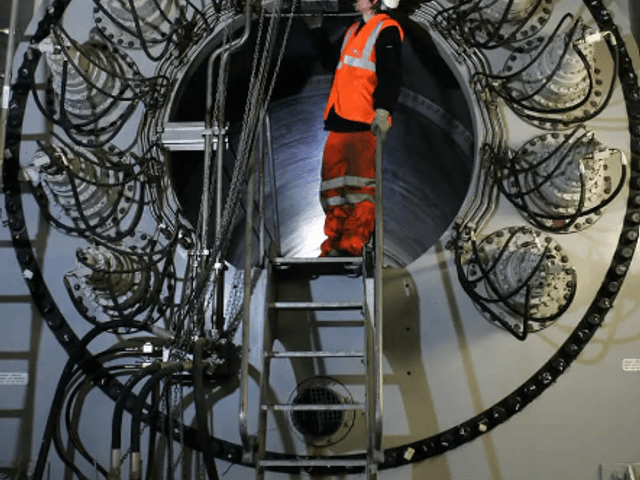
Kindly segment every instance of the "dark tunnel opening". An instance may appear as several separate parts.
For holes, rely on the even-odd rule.
[[[403,48],[403,89],[394,114],[394,124],[384,150],[384,173],[385,256],[388,264],[402,266],[409,264],[433,245],[452,222],[466,195],[473,168],[473,149],[472,124],[467,104],[459,84],[423,26],[406,18],[398,18],[405,32]],[[323,129],[323,115],[333,72],[324,69],[312,44],[309,29],[301,18],[295,18],[271,99],[269,110],[275,167],[275,181],[266,180],[266,213],[272,212],[274,197],[271,185],[275,183],[280,229],[281,254],[288,256],[316,256],[324,236],[322,229],[323,219],[318,193],[322,152],[327,133]],[[255,47],[257,26],[254,22],[249,40],[231,59],[225,113],[229,124],[230,150],[225,153],[224,199],[227,194],[241,127]],[[187,218],[195,227],[201,202],[203,167],[203,153],[199,152],[173,152],[171,156],[172,177],[177,196]],[[173,122],[202,121],[205,114],[206,62],[202,62],[185,81],[171,118]],[[244,253],[244,204],[235,220],[228,261],[237,265]],[[325,17],[323,27],[330,38],[339,40],[356,17]],[[271,227],[271,239],[276,235]],[[267,226],[275,224],[267,219]]]

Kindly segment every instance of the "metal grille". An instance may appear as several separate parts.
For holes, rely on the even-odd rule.
[[[344,411],[326,410],[298,410],[291,412],[291,419],[295,428],[303,435],[313,437],[322,437],[329,436],[337,432],[344,420]],[[320,386],[313,386],[315,387],[306,388],[295,397],[292,403],[295,405],[338,405],[342,403],[341,398],[332,390],[328,388]]]

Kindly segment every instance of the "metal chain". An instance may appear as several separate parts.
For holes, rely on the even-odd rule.
[[[233,316],[227,313],[226,317],[232,319],[229,323],[227,330],[229,338],[233,338],[235,335],[242,319],[244,297],[248,293],[243,290],[245,272],[238,270],[234,278],[232,296],[227,310],[233,312]],[[288,37],[289,37],[293,16],[289,16],[282,44],[269,88],[263,102],[262,112],[265,112],[274,88],[283,57]],[[252,295],[259,276],[253,274],[257,271],[253,268],[251,272],[252,277],[251,290],[248,294]],[[292,13],[295,9],[297,0],[294,0],[292,7]],[[259,80],[266,81],[266,75]],[[265,50],[270,47],[270,43],[269,46],[265,46]],[[272,39],[269,36],[267,40]],[[258,118],[263,117],[260,114]]]
[[[181,375],[179,384],[180,392],[179,400],[180,424],[180,438],[182,461],[182,468],[184,473],[186,466],[185,443],[184,427],[185,423],[185,415],[183,397],[184,399],[184,383],[183,378]]]
[[[285,32],[276,66],[274,70],[272,82],[269,89],[267,96],[265,98],[262,111],[265,112],[267,108],[272,94],[283,57],[286,45],[289,37],[293,19],[293,14],[289,18]],[[293,0],[291,8],[292,14],[297,5],[297,0]]]
[[[186,296],[183,297],[186,301],[179,310],[179,317],[185,321],[187,317],[191,317],[196,309],[196,305],[201,302],[204,306],[205,312],[210,310],[217,284],[217,278],[202,279],[209,274],[202,275],[197,272],[201,269],[199,262],[193,274],[192,279],[195,283]],[[214,109],[213,118],[217,120],[220,110],[220,101],[221,97],[226,91],[226,72],[218,72],[219,82]],[[205,272],[210,271],[217,258],[219,249],[214,247],[209,258],[209,262],[205,268]],[[225,22],[223,29],[223,41],[225,45],[228,41],[229,37],[229,22]],[[198,282],[202,285],[201,281],[205,281],[203,290],[195,297],[192,293],[198,289]],[[218,238],[220,231],[227,229],[223,219],[222,224],[216,234],[216,246],[218,243]],[[258,61],[259,56],[257,52],[259,45],[256,45],[256,53],[254,53],[254,72]],[[259,35],[261,35],[262,27],[264,23],[264,15],[260,16]],[[210,200],[209,209],[213,208],[213,202],[216,195],[210,195]],[[201,219],[199,219],[198,231],[201,231],[202,223]],[[206,297],[203,299],[203,292]],[[212,184],[210,188],[215,188]]]
[[[238,158],[234,172],[227,202],[224,209],[221,227],[217,233],[214,247],[214,257],[220,252],[224,253],[230,240],[229,236],[230,226],[238,210],[240,194],[247,169],[249,148],[256,126],[256,119],[259,118],[264,107],[260,108],[255,104],[261,100],[259,94],[260,86],[264,86],[263,76],[267,74],[268,68],[266,68],[268,58],[263,57],[260,74],[252,79],[251,95],[247,100],[245,110]],[[216,259],[211,257],[206,267],[208,279],[202,284],[197,293],[190,303],[189,309],[193,310],[198,303],[203,300],[207,287],[214,285],[219,280],[214,268]],[[286,31],[287,37],[282,45],[282,57],[290,30],[290,24]],[[278,4],[278,9],[282,9],[282,0]],[[273,84],[269,88],[269,96],[273,90]],[[271,82],[275,82],[275,74]],[[275,25],[275,20],[270,27]],[[293,17],[289,17],[290,23]],[[268,38],[274,38],[270,34]]]
[[[243,129],[241,135],[241,147],[242,147],[248,122],[248,119],[256,92],[257,86],[261,84],[260,77],[266,74],[264,66],[268,59],[262,56],[263,61],[257,74],[261,48],[260,45],[265,18],[264,9],[262,9],[259,21],[257,36],[257,41],[252,62],[252,66],[249,89],[243,117]],[[205,312],[210,309],[214,296],[211,292],[215,293],[218,279],[214,272],[214,278],[209,279],[205,290],[206,294],[205,303]],[[220,243],[222,231],[226,231],[229,223],[228,216],[223,215],[221,228],[216,233],[216,246]],[[228,196],[230,199],[232,195],[238,188],[237,182],[232,182],[231,188]],[[273,26],[276,22],[272,20],[269,31],[267,33],[267,39],[273,32]],[[238,162],[242,161],[242,157],[238,156]],[[228,210],[225,208],[225,215]]]
[[[167,419],[168,425],[170,431],[172,428],[172,418],[170,405],[167,405],[166,398],[165,390],[167,387],[167,380],[163,378],[161,381],[162,387],[160,390],[160,397],[161,395],[160,404],[160,412],[164,413]],[[172,438],[170,434],[166,434],[167,442],[172,442]],[[167,463],[169,467],[172,463],[172,459],[167,457]],[[171,359],[171,352],[169,355],[169,359]],[[164,461],[161,467],[164,468]]]
[[[130,446],[124,453],[121,458],[120,462],[120,466],[122,466],[125,462],[131,453],[132,451]],[[141,427],[140,431],[140,435],[142,435],[146,429],[148,425],[146,423]]]
[[[240,278],[239,282],[241,282],[237,291],[233,293],[233,315],[227,317],[231,319],[228,326],[226,329],[227,337],[231,339],[234,338],[243,318],[244,309],[243,308],[244,296],[246,293],[244,290],[244,271],[238,270],[234,279],[234,286],[235,288],[235,283],[238,277]],[[252,294],[263,270],[262,268],[257,267],[252,269],[252,278],[250,296]]]
[[[267,96],[260,97],[260,92],[264,92],[266,78],[272,52],[271,45],[277,34],[271,29],[280,19],[279,15],[282,7],[282,0],[277,5],[277,11],[270,24],[270,29],[267,35],[265,49],[268,53],[268,57],[263,62],[261,71],[256,82],[256,89],[259,91],[252,97],[255,103],[262,102],[261,108],[254,108],[254,104],[250,105],[248,100],[245,110],[245,120],[239,150],[239,155],[240,167],[238,170],[238,180],[244,179],[247,167],[251,142],[255,135],[255,131],[257,122],[262,117],[273,91],[290,32],[293,17],[290,16],[282,43],[281,48],[277,62],[268,91]],[[232,212],[225,208],[225,221],[230,223],[237,211],[238,206],[236,202]],[[230,238],[226,238],[222,248],[224,249]],[[297,0],[293,1],[292,10],[296,8]],[[239,191],[242,182],[238,181],[236,187]],[[239,197],[239,193],[235,191],[237,197]],[[230,192],[229,199],[233,198]],[[264,16],[264,9],[262,13]]]
[[[206,480],[204,455],[204,451],[202,451],[198,453],[197,458],[199,462],[198,475],[198,480]]]
[[[215,101],[212,116],[215,122],[218,117],[220,108],[221,96],[226,94],[228,75],[228,70],[223,71],[219,69],[218,74],[218,78]],[[222,44],[219,48],[225,49],[228,44],[230,36],[229,27],[230,21],[224,21],[222,28]],[[215,184],[212,180],[215,175],[215,167],[210,172],[203,180],[203,192],[214,189]],[[198,238],[205,238],[208,225],[206,225],[202,215],[199,215],[196,231]],[[211,157],[204,160],[215,166],[213,149],[211,152]],[[216,198],[212,190],[210,197],[211,199]],[[231,12],[226,12],[226,15],[231,15]],[[202,245],[201,248],[206,248],[206,245]],[[211,207],[213,200],[210,200]]]
[[[179,465],[181,465],[184,473],[186,465],[186,457],[184,454],[185,450],[184,443],[184,407],[182,399],[183,399],[183,380],[181,376],[178,384],[173,384],[172,389],[171,408],[173,412],[177,411],[176,417],[179,418],[180,427],[179,432],[179,436],[180,452],[177,458],[173,464],[173,472],[175,474]]]
[[[121,458],[120,461],[120,466],[122,466],[125,462],[131,453],[132,452],[131,445],[124,453]],[[143,424],[140,430],[140,435],[142,435],[148,426],[148,424],[144,423]]]
[[[261,68],[255,83],[255,91],[251,93],[255,95],[248,98],[254,98],[254,101],[258,102],[260,100],[258,92],[264,89],[263,85],[265,84],[268,70],[268,65],[270,64],[273,51],[273,47],[274,39],[277,35],[276,25],[277,25],[279,19],[277,16],[271,18],[265,40],[265,43],[263,49]],[[264,17],[265,13],[264,7],[261,12],[261,17]],[[257,47],[253,55],[257,55],[259,50]],[[247,105],[245,105],[245,115],[247,112]],[[252,113],[256,110],[252,109],[248,113]],[[281,4],[279,4],[277,8],[281,8]],[[253,125],[252,121],[249,125],[249,126]]]
[[[120,466],[122,466],[130,454],[131,452],[131,447],[129,447],[124,453],[121,458],[120,462]]]
[[[231,319],[225,329],[228,333],[230,329],[234,319],[238,312],[242,304],[244,296],[243,286],[244,282],[244,271],[239,269],[235,271],[230,292],[226,306],[224,315],[226,319]]]
[[[221,97],[226,94],[228,79],[228,69],[222,70],[219,67],[218,74],[218,78],[214,108],[212,113],[213,125],[216,125],[221,106]],[[209,191],[209,210],[211,211],[215,194],[214,188],[216,184],[213,180],[216,174],[214,150],[209,150],[211,157],[204,160],[215,167],[203,178],[203,199],[204,197],[204,192]],[[197,227],[197,234],[199,238],[204,238],[206,243],[208,227],[202,215],[199,215]],[[224,49],[228,46],[230,36],[229,27],[230,20],[223,23],[222,45],[217,48]],[[207,248],[206,244],[200,248]],[[223,128],[219,124],[217,128]],[[202,214],[205,209],[201,209]],[[199,268],[197,265],[195,268]]]
[[[260,100],[260,92],[263,91],[272,52],[271,46],[277,33],[275,28],[278,18],[271,19],[265,41],[260,69],[256,76],[254,72],[251,78],[248,98],[245,107],[243,118],[243,128],[241,134],[237,164],[228,198],[236,201],[228,202],[223,214],[223,223],[227,228],[231,224],[238,207],[240,192],[247,168],[249,149],[255,128],[255,122],[261,109],[255,106]],[[223,252],[229,240],[221,235],[226,229],[219,232],[215,242],[220,245]],[[258,41],[254,55],[254,62],[256,62],[260,51]],[[282,0],[276,5],[279,10],[282,5]],[[261,12],[261,20],[264,16],[264,8]]]
[[[226,94],[228,79],[228,69],[223,72],[219,68],[218,75],[218,84],[214,106],[213,118],[216,122],[220,112],[220,108],[221,96]],[[229,25],[230,21],[228,21],[223,23],[223,35],[222,46],[225,47],[228,45],[230,36]],[[222,128],[222,125],[217,127]],[[213,194],[211,197],[213,198]]]

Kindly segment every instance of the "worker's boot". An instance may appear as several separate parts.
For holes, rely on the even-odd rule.
[[[341,237],[337,243],[337,249],[344,253],[340,256],[361,256],[362,254],[363,245],[366,243],[360,235],[347,233]]]
[[[332,246],[331,245],[330,239],[326,239],[321,245],[321,252],[319,256],[322,257],[327,257],[332,250],[334,250]]]
[[[369,201],[363,201],[353,205],[348,217],[343,224],[343,232],[338,241],[332,243],[332,246],[347,253],[352,256],[361,256],[363,247],[370,239],[375,226],[375,205]]]
[[[324,232],[327,237],[321,245],[321,252],[320,257],[333,256],[341,256],[336,254],[329,255],[330,250],[338,250],[338,244],[344,228],[344,223],[352,206],[339,205],[341,206],[331,206],[327,208],[325,212],[326,216],[324,226]]]

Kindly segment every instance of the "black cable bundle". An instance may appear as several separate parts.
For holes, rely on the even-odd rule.
[[[139,355],[118,347],[113,347],[98,355],[81,358],[76,355],[71,355],[65,365],[56,389],[42,439],[34,471],[33,480],[43,480],[47,459],[52,443],[62,461],[72,470],[77,477],[83,480],[90,480],[89,476],[84,474],[70,457],[62,443],[60,423],[63,417],[63,409],[69,437],[74,450],[81,454],[98,472],[106,478],[108,474],[107,469],[96,461],[89,453],[80,439],[75,427],[72,412],[77,416],[81,407],[76,404],[78,397],[82,394],[86,396],[87,391],[99,385],[101,380],[101,376],[121,376],[130,375],[131,371],[122,365],[102,366],[99,375],[85,376],[82,372],[83,364],[87,362],[99,362],[103,364],[109,361],[130,357],[138,357]],[[124,326],[132,327],[149,331],[148,327],[140,322],[132,321],[125,322],[116,320],[92,329],[80,341],[77,351],[80,352],[98,336]]]
[[[566,20],[575,18],[568,12],[562,18],[536,54],[520,69],[507,75],[476,72],[471,79],[475,81],[481,78],[498,82],[486,82],[486,86],[504,100],[508,107],[525,120],[533,122],[545,123],[555,126],[565,127],[586,122],[599,115],[608,105],[614,90],[616,78],[619,66],[619,52],[614,40],[605,34],[604,37],[612,54],[614,62],[613,74],[606,95],[598,107],[592,111],[586,112],[569,119],[562,115],[578,110],[587,103],[594,90],[594,81],[589,62],[574,40],[578,28],[584,28],[581,18],[576,19],[568,32],[562,54],[553,69],[540,84],[533,91],[516,96],[513,92],[517,90],[509,84],[520,80],[522,74],[536,63],[558,35],[559,30]],[[542,91],[553,81],[569,51],[570,46],[576,54],[587,72],[589,85],[586,93],[580,100],[564,107],[553,108],[537,106],[530,101]]]
[[[579,130],[585,129],[584,125],[579,125],[553,150],[533,164],[523,167],[518,166],[518,160],[527,145],[523,146],[501,166],[498,161],[493,165],[495,182],[501,193],[517,208],[523,211],[534,225],[542,230],[553,232],[567,231],[579,218],[596,213],[604,208],[612,202],[624,187],[627,175],[627,167],[625,162],[622,163],[621,176],[615,188],[601,202],[586,209],[584,208],[586,189],[583,172],[579,171],[580,185],[580,197],[574,212],[566,214],[558,213],[550,214],[531,207],[529,197],[536,194],[545,185],[552,180],[554,176],[566,162],[571,161],[571,154],[591,132],[585,132],[574,140],[575,136]],[[555,165],[545,176],[537,176],[537,183],[526,190],[520,178],[524,175],[531,174],[535,170],[552,161],[556,155],[568,146],[557,161]],[[506,185],[512,185],[515,189],[508,189]],[[555,221],[560,221],[563,223],[554,226]]]
[[[500,16],[499,20],[495,22],[485,16],[484,12],[494,7],[496,2],[491,2],[487,4],[485,0],[463,0],[437,13],[434,17],[434,22],[442,28],[447,29],[453,28],[469,46],[486,50],[495,49],[517,41],[521,41],[528,37],[516,38],[536,13],[544,0],[538,0],[525,16],[512,24],[508,19],[513,6],[514,0],[509,0]],[[505,32],[507,24],[511,27],[509,33]]]
[[[476,304],[494,320],[520,341],[524,341],[528,334],[528,324],[531,319],[529,315],[529,307],[531,288],[530,283],[545,261],[549,246],[545,245],[544,251],[540,255],[537,263],[520,285],[506,294],[501,293],[499,289],[490,277],[507,250],[510,244],[518,233],[528,230],[530,227],[520,227],[513,230],[496,256],[488,266],[483,265],[475,238],[470,240],[475,266],[476,264],[481,273],[480,279],[469,280],[464,270],[463,259],[463,243],[460,239],[454,242],[455,264],[458,278],[464,290]],[[500,304],[522,318],[522,331],[517,331],[503,318],[494,311],[490,305]],[[525,299],[522,311],[513,307],[509,301],[521,291],[525,290]],[[485,283],[492,296],[488,297],[477,292],[477,284],[481,281]]]

